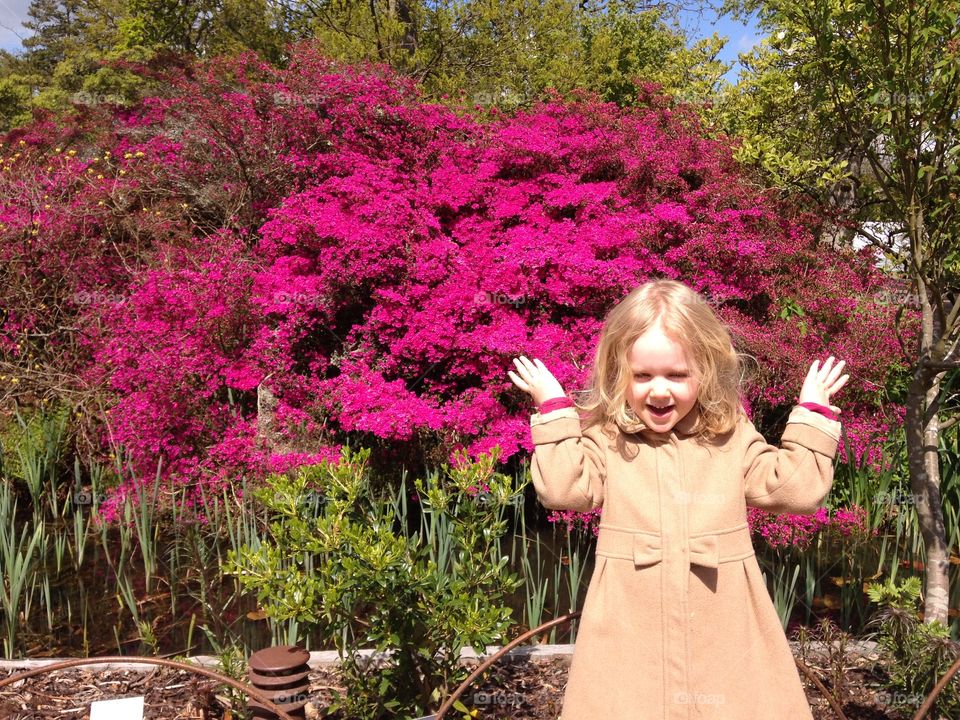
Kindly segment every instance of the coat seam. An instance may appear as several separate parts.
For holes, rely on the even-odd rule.
[[[791,483],[792,483],[799,473],[799,469],[797,467],[785,481],[772,490],[762,495],[745,495],[745,498],[751,500],[770,496],[775,494]]]

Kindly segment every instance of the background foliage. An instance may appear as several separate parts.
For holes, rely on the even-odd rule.
[[[124,447],[132,478],[163,477],[217,484],[247,471],[256,475],[333,455],[348,436],[379,445],[383,461],[437,459],[462,446],[475,455],[498,443],[508,459],[529,444],[527,409],[504,375],[510,357],[522,352],[548,362],[566,387],[583,388],[602,316],[617,299],[650,276],[678,277],[700,289],[759,365],[748,400],[770,426],[783,418],[810,356],[828,352],[847,358],[849,371],[862,379],[846,396],[848,438],[858,458],[897,415],[887,388],[901,350],[888,332],[895,307],[878,300],[887,287],[869,252],[832,251],[816,241],[817,221],[757,188],[734,162],[726,141],[707,139],[697,113],[640,84],[638,104],[626,110],[588,95],[482,119],[422,99],[415,84],[384,69],[339,65],[303,44],[282,71],[247,54],[167,73],[164,94],[125,106],[89,105],[66,117],[45,116],[6,137],[0,210],[0,252],[4,253],[0,347],[5,368],[21,382],[6,394],[47,399],[68,395],[89,421],[84,436],[91,453],[111,442]]]

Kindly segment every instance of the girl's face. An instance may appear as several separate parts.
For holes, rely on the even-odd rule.
[[[627,394],[627,400],[634,413],[645,426],[655,432],[662,433],[668,432],[695,407],[699,389],[699,382],[695,376],[695,368],[687,356],[682,346],[665,335],[661,327],[657,325],[651,328],[635,341],[628,354],[628,362],[632,375]]]

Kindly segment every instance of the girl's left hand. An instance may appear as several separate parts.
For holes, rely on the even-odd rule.
[[[798,402],[811,402],[827,406],[835,413],[840,414],[840,408],[830,404],[831,396],[841,389],[849,378],[847,374],[840,376],[845,360],[833,365],[834,357],[830,356],[823,366],[818,368],[819,360],[813,361],[801,389]]]

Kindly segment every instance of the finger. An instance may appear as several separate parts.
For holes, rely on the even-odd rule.
[[[841,361],[836,364],[828,375],[826,381],[827,384],[833,384],[839,376],[845,364],[845,361]]]
[[[824,380],[827,376],[832,366],[834,360],[834,356],[829,356],[827,360],[822,365],[818,374],[819,379]]]
[[[527,383],[511,371],[508,371],[508,375],[512,382],[516,385],[523,390],[529,389]]]
[[[835,382],[828,390],[831,395],[835,393],[841,389],[846,383],[849,379],[850,375],[844,375]]]
[[[810,366],[806,378],[808,380],[812,380],[816,377],[818,370],[818,366],[819,360],[814,360]]]
[[[540,377],[547,381],[554,381],[555,378],[551,371],[544,365],[538,361],[539,365],[539,369]]]
[[[529,373],[534,374],[537,372],[537,369],[533,362],[531,362],[528,358],[524,356],[520,356],[520,359],[524,367]]]
[[[519,372],[523,378],[527,378],[533,375],[536,370],[524,356],[520,356],[520,358],[514,360]]]
[[[835,367],[828,371],[824,370],[826,369],[821,369],[819,381],[823,387],[828,387],[834,383],[837,377],[833,371],[837,368]]]

